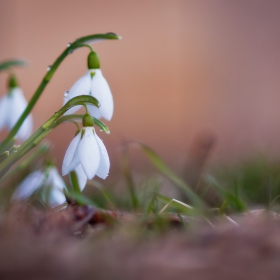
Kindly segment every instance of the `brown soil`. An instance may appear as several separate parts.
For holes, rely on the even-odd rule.
[[[115,279],[211,279],[280,279],[280,223],[277,215],[260,215],[256,213],[241,217],[237,219],[239,225],[235,225],[221,221],[215,221],[213,226],[192,222],[189,230],[182,230],[174,223],[171,215],[172,226],[160,233],[152,229],[147,229],[139,225],[139,216],[127,215],[118,215],[112,217],[122,220],[118,225],[99,215],[99,220],[94,220],[91,212],[87,209],[75,208],[66,209],[59,212],[43,212],[24,205],[17,205],[12,207],[0,221],[0,279]]]

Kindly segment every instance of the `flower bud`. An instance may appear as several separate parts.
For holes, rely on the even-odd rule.
[[[84,127],[91,127],[95,124],[94,123],[92,116],[90,114],[86,113],[83,117],[83,122],[82,120],[83,126]]]
[[[98,56],[96,52],[93,51],[89,53],[88,58],[88,69],[98,69],[100,68],[100,64]]]
[[[11,90],[14,88],[18,87],[18,82],[15,76],[16,75],[11,74],[8,80],[8,89]]]

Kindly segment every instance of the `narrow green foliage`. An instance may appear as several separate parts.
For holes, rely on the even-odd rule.
[[[134,210],[137,210],[139,207],[139,199],[136,190],[135,185],[128,162],[128,153],[127,149],[125,149],[122,154],[121,163],[121,169],[124,176],[126,180],[128,189],[130,194],[132,203]]]
[[[20,59],[10,59],[12,60],[7,60],[0,63],[0,72],[8,69],[14,67],[23,67],[27,66],[28,62],[26,60]]]
[[[195,209],[189,205],[185,203],[167,196],[162,194],[157,194],[157,197],[159,201],[161,201],[164,205],[160,212],[160,213],[164,212],[168,207],[173,213],[174,211],[176,212],[184,214],[188,214],[192,215],[195,213]]]
[[[230,189],[230,190],[222,186],[213,176],[208,175],[206,176],[205,176],[204,180],[212,186],[221,196],[226,203],[227,204],[223,206],[222,213],[225,212],[227,207],[231,208],[229,209],[231,210],[239,212],[244,211],[247,209],[246,204],[243,202],[241,197],[240,197],[238,189],[237,190],[236,186],[234,190]]]
[[[176,199],[171,199],[161,210],[159,213],[162,213],[166,211],[169,206],[174,205],[179,205],[188,210],[193,209],[193,207],[191,207],[191,206]]]
[[[99,191],[100,189],[100,191],[110,207],[113,209],[117,209],[116,208],[115,202],[114,202],[112,197],[108,190],[104,188],[104,186],[99,182],[95,180],[91,180],[88,182],[88,186],[89,185],[96,187]]]
[[[132,142],[137,145],[138,145],[147,157],[163,175],[183,191],[185,192],[185,193],[189,198],[193,205],[199,208],[200,209],[205,209],[206,205],[205,204],[186,183],[171,170],[151,148],[146,145],[139,142]]]
[[[93,117],[92,117],[94,121],[94,124],[98,126],[101,130],[102,132],[103,130],[106,134],[110,134],[110,130],[109,129],[104,123],[97,119]]]
[[[8,158],[9,155],[9,151],[6,151],[0,155],[0,163],[4,161],[7,157]]]
[[[99,207],[90,199],[85,196],[81,193],[78,193],[75,191],[68,190],[66,193],[66,196],[71,199],[75,200],[79,205],[92,205],[96,207],[97,208]]]

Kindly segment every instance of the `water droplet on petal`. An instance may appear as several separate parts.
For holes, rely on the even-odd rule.
[[[65,91],[64,96],[65,97],[67,97],[69,93],[69,91]]]
[[[51,70],[52,66],[51,65],[47,67],[47,72],[49,72]]]

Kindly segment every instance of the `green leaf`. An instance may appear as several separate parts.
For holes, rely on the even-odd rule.
[[[74,191],[69,191],[69,189],[66,193],[67,196],[73,199],[80,205],[92,205],[96,207],[97,207],[92,200],[91,200],[85,196],[80,193],[78,193]]]
[[[87,184],[87,185],[91,185],[95,187],[100,190],[100,191],[104,197],[105,199],[112,208],[116,208],[116,206],[111,195],[108,190],[106,190],[104,186],[99,182],[95,180],[89,180]]]
[[[194,191],[179,177],[169,168],[153,150],[146,145],[139,142],[134,142],[132,143],[137,144],[148,158],[157,168],[164,176],[172,182],[178,187],[184,191],[194,205],[198,206],[200,208],[205,208],[205,204],[202,199],[196,195]]]
[[[109,129],[104,123],[97,119],[93,117],[94,123],[103,131],[108,134],[110,134],[110,130]]]
[[[92,43],[104,40],[119,40],[122,38],[116,34],[112,32],[108,32],[110,33],[100,34],[95,34],[82,37],[77,39],[70,47],[74,49],[76,45],[78,46],[79,44],[88,43]]]
[[[9,151],[6,151],[0,155],[0,163],[4,161],[9,155]]]
[[[194,208],[187,204],[176,199],[169,197],[165,195],[159,194],[157,194],[158,199],[162,202],[166,204],[165,205],[160,212],[161,213],[165,211],[169,206],[171,206],[177,210],[175,211],[180,211],[180,213],[189,213],[193,212]]]
[[[10,59],[12,60],[7,60],[0,63],[0,71],[3,71],[8,69],[8,68],[20,66],[21,67],[23,67],[27,66],[28,62],[26,60],[20,59]]]
[[[128,189],[130,194],[132,203],[134,210],[136,210],[138,209],[140,204],[134,181],[132,176],[131,171],[129,167],[128,160],[128,155],[127,150],[124,150],[122,154],[121,163],[121,169],[124,176],[126,180]]]

